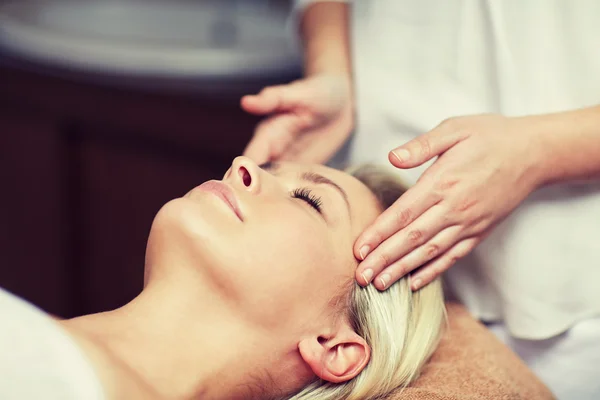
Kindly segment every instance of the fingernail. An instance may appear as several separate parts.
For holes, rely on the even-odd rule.
[[[389,274],[383,274],[379,279],[380,283],[381,281],[382,289],[384,289],[386,288],[388,283],[390,279],[391,278]]]
[[[408,150],[404,149],[393,150],[392,152],[397,159],[401,162],[407,161],[410,157],[410,153]]]
[[[412,290],[414,291],[419,290],[422,284],[422,280],[419,278],[418,278],[414,280],[412,284]]]
[[[364,280],[365,284],[366,285],[368,285],[370,283],[373,276],[373,270],[371,269],[365,269],[361,274]]]
[[[359,251],[359,254],[361,258],[363,261],[368,254],[370,250],[370,246],[366,245],[364,246],[362,246]]]

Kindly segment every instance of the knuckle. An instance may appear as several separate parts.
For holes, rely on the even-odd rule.
[[[396,211],[395,218],[396,222],[401,225],[404,226],[411,222],[412,218],[412,213],[410,209],[409,208],[405,208],[399,211]]]
[[[440,264],[434,264],[436,265],[432,265],[427,274],[427,281],[431,282],[432,281],[444,270],[444,266]]]
[[[426,253],[428,258],[431,259],[435,258],[440,252],[440,248],[438,245],[434,244],[430,244],[426,249]]]
[[[458,178],[446,177],[440,177],[435,184],[435,190],[439,192],[445,192],[452,188],[458,184],[460,180]]]
[[[379,229],[375,228],[368,237],[367,242],[370,243],[374,244],[376,246],[382,242],[384,238],[383,232]]]
[[[396,260],[396,261],[390,264],[388,270],[392,276],[396,277],[396,279],[397,279],[405,275],[408,271],[408,267],[404,261],[400,260]]]
[[[421,241],[423,237],[424,236],[422,231],[420,230],[413,230],[409,232],[408,237],[409,241],[414,242],[412,243],[417,243]]]
[[[407,267],[405,265],[401,264],[397,264],[393,269],[391,275],[395,281],[401,278],[406,276],[408,272],[409,272]]]
[[[465,242],[462,242],[462,245],[458,245],[460,246],[456,249],[456,252],[451,256],[456,260],[465,257],[471,250],[475,246]]]
[[[436,278],[445,272],[451,265],[447,265],[442,263],[435,265],[432,272],[434,273],[430,276],[430,281],[434,280]]]
[[[473,208],[478,202],[476,199],[472,199],[466,198],[461,200],[460,200],[456,206],[454,207],[454,211],[462,213],[467,211]]]
[[[421,287],[425,286],[435,279],[436,275],[435,265],[433,265],[426,268],[424,268],[422,272],[420,272],[418,277],[421,279]]]
[[[433,263],[428,269],[427,272],[427,278],[430,283],[432,281],[439,276],[451,266],[447,263],[447,260],[441,260],[438,262]]]
[[[448,257],[442,262],[437,266],[437,269],[442,273],[447,270],[451,268],[460,258],[460,257],[454,255]]]
[[[440,223],[444,225],[443,226],[447,227],[456,224],[458,218],[457,217],[454,213],[450,212],[450,210],[446,208],[440,217]]]
[[[480,241],[478,239],[474,238],[472,240],[468,242],[467,247],[467,253],[471,251],[477,246]]]
[[[424,158],[429,158],[431,154],[432,148],[429,138],[425,137],[420,137],[415,140],[419,149],[420,155]]]
[[[384,252],[380,252],[377,256],[378,260],[379,261],[381,266],[384,267],[388,266],[390,263],[391,259],[390,255],[389,255]]]

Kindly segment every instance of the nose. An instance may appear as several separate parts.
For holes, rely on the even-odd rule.
[[[252,192],[258,192],[260,189],[260,169],[249,157],[239,156],[234,159],[232,166],[225,179],[229,180],[237,187]]]

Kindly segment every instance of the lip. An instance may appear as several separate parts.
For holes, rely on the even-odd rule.
[[[212,180],[205,182],[196,188],[199,190],[212,193],[221,199],[236,215],[240,221],[244,221],[243,216],[238,206],[237,200],[234,194],[232,189],[226,184],[220,181]]]

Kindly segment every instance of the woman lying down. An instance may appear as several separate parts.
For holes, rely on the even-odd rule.
[[[400,195],[402,188],[392,177],[366,166],[349,174],[318,165],[276,164],[257,166],[247,158],[236,158],[222,181],[209,181],[167,204],[156,215],[148,238],[143,292],[118,310],[58,322],[4,291],[0,296],[0,313],[11,313],[9,329],[0,333],[0,350],[6,366],[0,365],[0,398],[5,399],[220,399],[379,399],[414,380],[438,343],[445,312],[441,286],[437,281],[414,293],[404,279],[382,293],[370,285],[363,289],[354,282],[356,263],[352,250],[355,238],[374,218]]]

